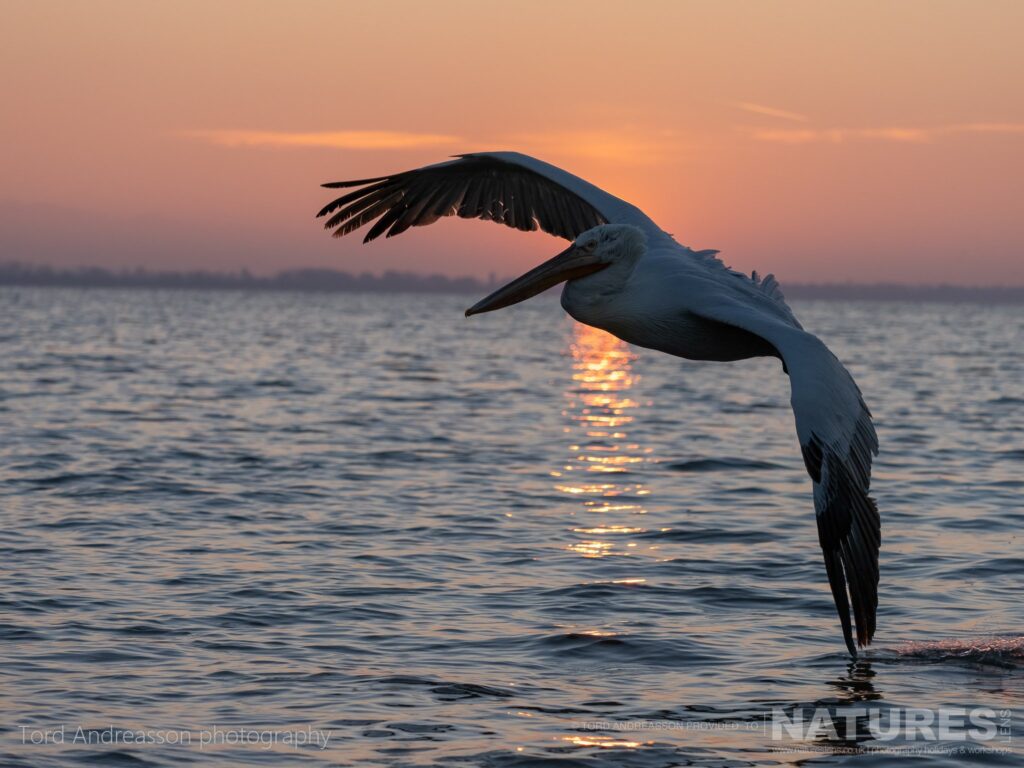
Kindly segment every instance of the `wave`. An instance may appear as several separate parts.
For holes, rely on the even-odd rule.
[[[910,642],[895,649],[900,656],[929,663],[940,663],[953,661],[1009,668],[1018,668],[1024,665],[1024,636],[991,636],[982,638],[952,639],[924,642]]]

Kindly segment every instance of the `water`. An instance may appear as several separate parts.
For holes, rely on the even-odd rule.
[[[810,491],[794,435],[786,378],[775,360],[699,365],[628,347],[565,318],[551,297],[467,322],[460,313],[473,297],[146,292],[5,289],[0,294],[3,439],[0,629],[3,765],[248,765],[723,766],[815,762],[890,765],[896,748],[932,750],[918,760],[931,765],[1019,765],[1024,687],[1022,504],[1024,457],[1024,314],[1018,306],[798,303],[796,311],[849,364],[876,415],[883,452],[876,465],[875,490],[883,520],[879,630],[872,650],[854,667],[845,654],[816,539]],[[874,738],[868,730],[845,742],[772,738],[766,715],[854,704],[892,714],[901,708],[986,707],[1003,714],[998,736],[982,742]],[[136,732],[192,734],[191,744],[131,743]],[[263,743],[223,743],[239,731],[256,733]],[[325,743],[286,743],[329,733]]]

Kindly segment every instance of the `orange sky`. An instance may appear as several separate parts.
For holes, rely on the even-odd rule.
[[[482,223],[451,220],[364,247],[356,237],[334,242],[311,217],[329,195],[318,183],[407,169],[462,151],[514,148],[554,162],[637,204],[686,245],[719,248],[733,267],[775,272],[783,282],[828,280],[1023,284],[1024,270],[1024,2],[636,2],[220,2],[57,2],[5,0],[0,42],[0,261],[180,268],[250,268],[259,272],[313,264],[360,272],[396,268],[455,274],[510,274],[556,252],[559,242]]]

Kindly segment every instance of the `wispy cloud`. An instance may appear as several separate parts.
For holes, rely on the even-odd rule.
[[[369,130],[349,131],[294,132],[247,130],[192,130],[178,132],[179,137],[228,148],[257,148],[262,147],[293,148],[314,147],[353,150],[394,150],[437,147],[449,148],[454,151],[482,151],[508,147],[531,151],[637,164],[655,163],[680,153],[680,136],[674,131],[624,128],[616,131],[557,131],[534,133],[498,135],[484,142],[446,134]]]
[[[827,143],[839,144],[854,141],[876,141],[906,143],[929,143],[948,136],[971,134],[1024,134],[1024,123],[981,122],[925,127],[894,126],[877,128],[777,129],[742,128],[752,138],[759,141],[792,144]]]
[[[809,119],[802,114],[782,109],[751,102],[744,102],[730,102],[731,106],[750,113],[785,120],[796,122],[805,122]]]
[[[885,128],[853,129],[834,128],[830,129],[747,129],[750,136],[759,141],[793,144],[824,143],[840,144],[848,141],[867,140],[913,143],[929,142],[932,138],[929,132],[922,129],[895,127]]]
[[[395,131],[367,130],[316,132],[262,131],[246,130],[192,130],[179,133],[183,137],[227,147],[311,147],[362,150],[390,150],[451,145],[460,142],[460,137],[450,135]]]

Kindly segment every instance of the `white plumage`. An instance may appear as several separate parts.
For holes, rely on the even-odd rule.
[[[389,237],[450,215],[491,220],[522,230],[540,229],[571,241],[570,248],[467,309],[467,315],[490,311],[521,301],[563,280],[562,306],[578,321],[604,329],[632,344],[691,359],[729,361],[758,356],[778,356],[790,377],[797,435],[812,484],[818,530],[827,573],[849,652],[856,658],[857,647],[869,644],[875,632],[880,524],[876,505],[868,495],[872,457],[879,447],[869,412],[852,377],[822,341],[804,330],[791,311],[774,276],[745,275],[726,267],[713,250],[695,251],[681,245],[634,206],[557,167],[515,152],[467,154],[446,162],[385,177],[324,185],[358,188],[327,205],[318,215],[330,216],[325,225],[339,237],[374,221],[364,242],[385,234]]]

